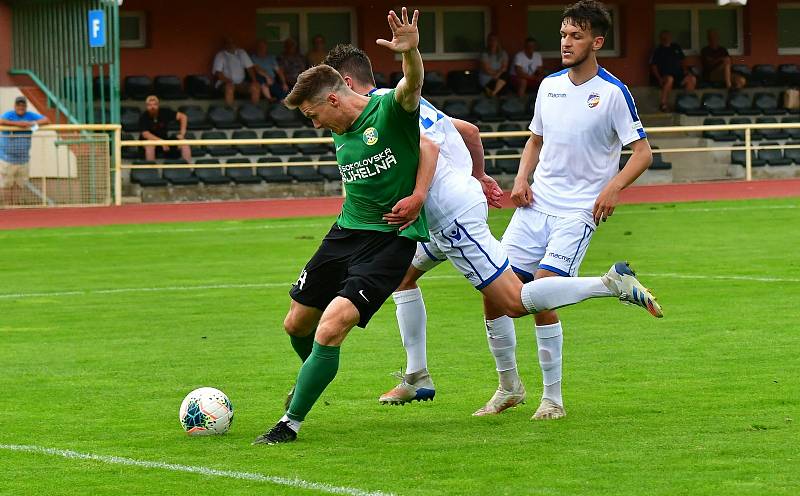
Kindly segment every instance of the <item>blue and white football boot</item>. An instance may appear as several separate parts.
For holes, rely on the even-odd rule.
[[[625,304],[636,305],[645,309],[652,315],[657,318],[663,318],[662,308],[651,291],[641,284],[628,262],[616,262],[602,278],[603,283]]]

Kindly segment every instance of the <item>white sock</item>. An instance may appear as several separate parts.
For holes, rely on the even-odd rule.
[[[615,296],[602,281],[601,277],[544,277],[525,284],[521,291],[522,303],[530,313],[540,312],[546,310],[551,310],[577,303],[590,298]]]
[[[287,415],[284,415],[280,420],[280,422],[288,422],[288,426],[296,433],[299,432],[302,423],[303,422],[290,419]]]
[[[549,399],[558,404],[563,405],[561,389],[562,369],[562,355],[563,337],[561,323],[558,322],[554,324],[541,326],[536,325],[536,337],[537,341],[539,362],[542,372],[544,391],[542,397]]]
[[[500,383],[503,388],[507,390],[511,390],[515,389],[519,381],[515,356],[516,342],[515,330],[513,320],[507,316],[503,316],[493,320],[485,320],[485,324],[487,336],[487,341],[491,352],[495,359],[496,365],[496,369],[499,373]]]
[[[427,368],[426,343],[426,324],[427,318],[426,311],[420,288],[394,292],[392,296],[396,305],[396,315],[401,337],[407,356],[406,374],[411,374],[420,370]]]

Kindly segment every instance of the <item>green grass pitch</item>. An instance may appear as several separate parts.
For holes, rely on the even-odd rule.
[[[422,284],[429,315],[429,365],[438,390],[436,401],[397,408],[379,405],[376,398],[395,383],[390,374],[405,362],[390,301],[365,330],[354,330],[343,346],[340,374],[312,411],[296,444],[252,447],[249,443],[281,416],[283,398],[300,365],[281,327],[289,300],[286,291],[333,221],[327,218],[0,231],[0,392],[3,400],[0,445],[28,445],[277,476],[363,490],[415,495],[441,494],[774,495],[800,493],[800,358],[800,199],[625,206],[597,231],[581,271],[586,275],[602,274],[615,260],[629,259],[661,301],[667,315],[662,321],[610,299],[592,301],[560,311],[565,330],[564,387],[568,418],[553,422],[530,422],[541,390],[531,318],[517,320],[518,362],[530,396],[527,405],[488,419],[469,415],[490,397],[497,383],[483,328],[479,295],[448,265],[437,268]],[[317,494],[311,490],[260,482],[126,466],[0,449],[0,494]],[[202,385],[218,387],[229,395],[237,411],[232,431],[220,438],[188,438],[181,429],[176,414],[184,394]],[[493,231],[500,235],[512,212],[508,210],[490,214]]]

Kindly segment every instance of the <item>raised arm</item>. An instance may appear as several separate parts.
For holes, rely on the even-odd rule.
[[[530,184],[530,177],[536,168],[538,164],[543,143],[543,137],[536,134],[532,133],[525,146],[522,155],[518,172],[515,178],[511,198],[514,203],[517,207],[522,207],[529,206],[533,200],[533,196]]]
[[[402,55],[402,66],[404,77],[398,84],[395,90],[394,98],[407,112],[413,112],[418,108],[423,84],[424,70],[422,58],[418,49],[419,39],[419,32],[417,26],[419,13],[416,9],[410,22],[407,13],[407,9],[403,7],[401,13],[402,19],[397,17],[395,11],[390,11],[387,18],[393,35],[392,41],[378,39],[376,43]]]

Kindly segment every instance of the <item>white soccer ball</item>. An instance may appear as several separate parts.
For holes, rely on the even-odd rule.
[[[228,397],[220,390],[209,387],[201,387],[190,392],[185,398],[180,406],[179,419],[182,426],[189,436],[198,436],[222,434],[228,431],[232,423],[234,415],[233,406]]]

